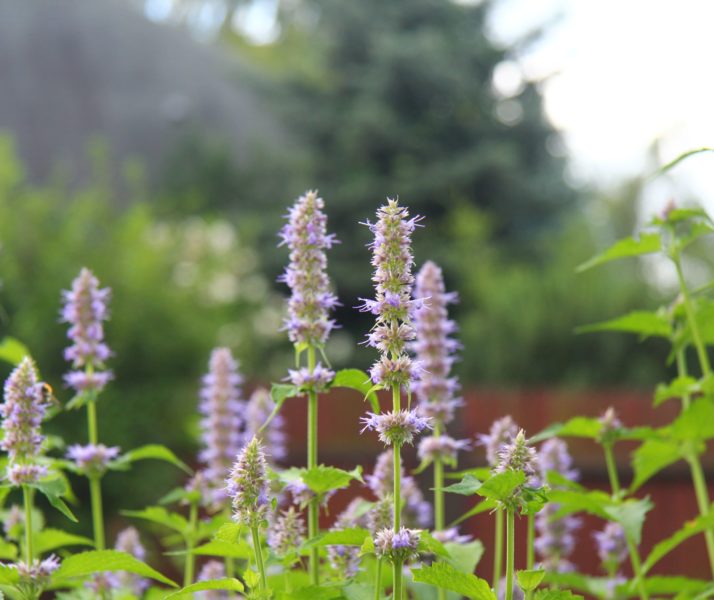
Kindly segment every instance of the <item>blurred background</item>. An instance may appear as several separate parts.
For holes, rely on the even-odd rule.
[[[664,177],[652,178],[653,171],[685,150],[712,144],[714,89],[705,50],[714,7],[694,0],[676,3],[495,0],[338,0],[2,0],[0,10],[0,328],[26,344],[63,401],[65,327],[58,322],[60,292],[85,265],[113,290],[112,319],[106,328],[116,380],[105,393],[99,410],[101,440],[127,449],[148,442],[165,443],[189,462],[197,450],[197,386],[213,345],[227,345],[236,353],[251,387],[284,377],[293,352],[280,328],[286,290],[275,281],[288,257],[275,237],[288,205],[306,189],[317,188],[326,201],[331,228],[342,242],[330,255],[330,272],[343,305],[327,353],[335,366],[368,367],[374,354],[358,345],[372,323],[352,307],[371,293],[367,227],[359,226],[391,195],[426,218],[414,241],[418,266],[429,257],[443,265],[448,286],[462,298],[454,313],[465,350],[457,367],[469,404],[461,435],[484,431],[493,419],[510,411],[532,433],[549,422],[579,413],[598,415],[611,403],[624,409],[627,425],[667,417],[649,410],[652,385],[667,378],[667,345],[615,334],[574,335],[575,327],[672,299],[674,274],[656,259],[625,262],[576,276],[574,267],[620,237],[631,234],[672,198],[683,204],[714,202],[711,157],[698,155]],[[152,504],[181,479],[170,466],[140,465],[131,473],[106,477],[108,512]],[[346,397],[351,409],[322,415],[353,442],[327,437],[322,458],[329,463],[370,466],[379,449],[375,439],[358,437],[356,420],[365,405]],[[84,415],[61,414],[49,426],[72,442],[85,439]],[[686,267],[696,282],[711,278],[711,252],[703,245],[695,249]],[[593,484],[606,479],[594,447],[581,447],[576,460]],[[302,429],[291,430],[294,462],[302,465]],[[673,468],[666,489],[688,489],[688,477]],[[646,543],[674,529],[682,519],[656,522],[663,532],[645,533]],[[287,408],[300,421],[305,407],[297,400]],[[481,465],[483,457],[476,452],[464,462]],[[584,561],[595,564],[590,543]]]

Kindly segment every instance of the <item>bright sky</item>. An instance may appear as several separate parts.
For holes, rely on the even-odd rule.
[[[542,80],[548,117],[563,131],[572,161],[572,175],[576,180],[610,184],[625,176],[649,172],[687,150],[703,146],[714,147],[714,80],[712,65],[714,53],[714,0],[502,0],[496,4],[491,21],[494,39],[509,43],[538,24],[553,22],[544,39],[517,62],[525,78]],[[672,194],[680,197],[687,192],[714,210],[714,154],[707,153],[689,159],[676,168],[669,179],[653,183],[648,191],[647,204],[657,208]],[[657,164],[647,157],[654,139],[659,139]],[[503,76],[506,84],[514,77],[508,68]]]

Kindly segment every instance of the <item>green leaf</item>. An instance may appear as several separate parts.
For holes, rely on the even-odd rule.
[[[352,389],[359,392],[370,402],[373,412],[378,414],[380,410],[379,400],[374,392],[372,382],[368,374],[361,370],[357,369],[344,369],[336,372],[335,377],[330,387],[340,387]]]
[[[699,148],[687,151],[681,154],[674,159],[658,169],[653,175],[654,176],[660,175],[665,173],[670,170],[683,161],[690,157],[701,153],[705,153],[714,152],[714,148],[704,147]]]
[[[18,340],[8,336],[0,340],[0,360],[2,360],[16,366],[20,363],[25,356],[30,356],[30,353],[27,347]]]
[[[0,539],[0,559],[5,560],[13,560],[17,557],[18,553],[18,548],[12,543],[6,540]]]
[[[442,490],[445,492],[458,494],[468,496],[474,495],[480,489],[483,484],[472,475],[468,474],[464,476],[461,482],[447,486]]]
[[[492,499],[488,498],[481,501],[472,508],[457,519],[450,526],[455,526],[471,517],[494,509],[498,506],[496,501]]]
[[[267,419],[262,425],[259,430],[260,433],[265,430],[277,414],[278,414],[284,403],[288,398],[299,396],[301,393],[298,387],[291,384],[272,383],[270,394],[275,405],[271,413]]]
[[[173,587],[178,587],[176,583],[166,577],[148,565],[140,561],[128,553],[115,550],[103,550],[99,551],[91,551],[74,555],[64,559],[59,568],[53,575],[53,582],[74,577],[82,577],[104,571],[125,571],[153,579]]]
[[[640,445],[633,453],[632,464],[634,472],[634,478],[630,489],[633,492],[661,470],[683,458],[682,451],[679,444],[667,440],[649,439]]]
[[[595,491],[583,492],[579,491],[554,489],[549,492],[550,501],[559,505],[559,508],[553,517],[559,517],[563,515],[581,511],[598,516],[604,519],[608,519],[606,508],[612,504],[612,498],[607,494],[600,491]]]
[[[602,425],[598,419],[586,417],[575,417],[564,423],[554,423],[534,436],[529,439],[529,443],[533,444],[554,437],[580,437],[584,438],[595,439],[599,436]]]
[[[0,564],[0,585],[12,585],[18,582],[19,576],[17,569],[15,569],[8,565]]]
[[[186,597],[192,598],[195,592],[211,590],[223,590],[239,592],[244,592],[244,585],[238,579],[230,578],[202,581],[192,584],[166,596],[164,599]]]
[[[490,467],[478,467],[464,470],[445,473],[445,477],[448,479],[463,479],[467,475],[471,475],[477,479],[484,480],[491,476],[491,471]]]
[[[71,546],[94,546],[94,541],[86,537],[72,534],[58,529],[46,528],[36,534],[34,538],[35,552],[39,555],[62,547]]]
[[[515,489],[525,483],[526,477],[523,471],[508,470],[494,475],[483,483],[477,491],[478,495],[500,501],[505,501],[511,497]]]
[[[132,450],[126,453],[113,462],[112,466],[119,469],[126,468],[133,462],[140,460],[152,459],[164,461],[172,464],[190,475],[193,471],[183,462],[169,449],[163,445],[155,444],[149,444]]]
[[[253,557],[253,552],[251,547],[242,540],[237,543],[230,543],[218,540],[212,540],[193,549],[191,553],[195,555],[204,556],[212,556],[228,558],[245,559],[249,559]],[[173,552],[168,554],[175,555],[182,555],[187,554],[185,550],[178,552]]]
[[[642,233],[639,238],[629,237],[619,240],[607,250],[582,264],[577,267],[576,272],[580,273],[596,266],[615,260],[628,257],[633,257],[657,252],[661,250],[661,241],[659,233]]]
[[[545,571],[541,569],[539,570],[523,570],[517,571],[516,575],[519,586],[526,592],[535,590],[542,581],[545,575]]]
[[[698,398],[676,418],[671,427],[671,433],[674,438],[679,440],[695,442],[708,440],[714,437],[714,402],[706,398]]]
[[[340,530],[326,532],[306,542],[303,547],[307,548],[317,546],[338,545],[362,546],[366,538],[371,535],[368,530],[361,528],[348,528]]]
[[[344,587],[343,592],[346,600],[373,600],[374,596],[374,589],[372,585],[361,583],[352,583]]]
[[[214,535],[215,540],[232,544],[237,544],[241,542],[242,526],[236,523],[230,522],[222,525]]]
[[[605,511],[609,518],[619,523],[623,528],[628,539],[632,541],[635,545],[639,545],[641,541],[641,533],[646,514],[654,507],[648,497],[643,499],[629,499],[624,502],[606,507]]]
[[[655,336],[670,339],[672,335],[672,329],[669,318],[666,314],[660,312],[648,311],[633,311],[622,316],[605,321],[587,325],[576,328],[576,333],[580,334],[604,331],[611,331],[626,332],[640,335],[644,338]]]
[[[353,480],[363,482],[361,474],[362,469],[360,465],[351,471],[347,471],[334,467],[320,465],[320,466],[305,470],[302,475],[302,480],[311,490],[317,494],[323,494],[330,491],[347,487]]]
[[[660,560],[675,548],[690,537],[714,527],[714,514],[710,514],[705,517],[699,517],[692,521],[686,522],[683,527],[667,538],[656,545],[644,561],[642,568],[645,574]]]
[[[445,548],[449,555],[446,561],[459,571],[470,574],[473,573],[484,553],[484,547],[480,539],[465,543],[460,543],[450,542],[444,544]]]
[[[418,546],[418,551],[421,552],[428,553],[445,558],[449,558],[450,556],[443,543],[436,539],[426,530],[421,531]]]
[[[121,514],[128,517],[141,519],[156,523],[183,534],[188,529],[188,521],[181,515],[167,511],[165,507],[153,506],[137,511],[121,511]]]
[[[496,600],[496,596],[492,592],[488,583],[472,574],[460,572],[448,563],[438,562],[418,569],[411,569],[414,581],[429,584],[455,592],[474,600]]]
[[[79,522],[61,497],[68,493],[68,489],[66,481],[62,478],[44,480],[28,485],[38,490],[45,496],[51,505],[73,522]]]
[[[575,594],[568,590],[538,590],[535,595],[535,600],[583,600],[583,596]]]
[[[341,597],[341,591],[335,587],[318,586],[312,585],[295,590],[290,593],[290,600],[333,600]]]
[[[672,398],[681,398],[692,395],[699,392],[700,388],[696,379],[688,376],[683,376],[675,379],[668,384],[659,384],[656,389],[654,399],[654,406],[656,407],[660,405],[664,402]]]

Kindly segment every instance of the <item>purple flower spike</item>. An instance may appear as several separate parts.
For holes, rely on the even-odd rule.
[[[335,372],[324,367],[318,362],[312,371],[305,367],[297,370],[289,370],[289,381],[294,385],[304,391],[323,392],[335,377]]]
[[[144,562],[146,555],[146,551],[142,543],[138,532],[136,528],[130,526],[120,531],[116,538],[115,549],[129,554]],[[124,571],[119,571],[114,574],[117,577],[118,587],[129,590],[137,597],[141,597],[144,591],[149,587],[150,583],[148,579],[139,576],[135,574]]]
[[[432,429],[431,420],[426,417],[419,416],[416,411],[400,410],[400,411],[377,414],[369,412],[366,417],[360,418],[364,425],[362,431],[371,430],[378,432],[380,441],[387,445],[395,445],[412,444],[415,436],[427,429]]]
[[[373,382],[388,388],[398,386],[408,389],[422,369],[406,354],[408,343],[415,338],[416,332],[411,322],[412,315],[422,304],[421,300],[412,299],[411,290],[414,279],[412,273],[413,260],[411,248],[411,236],[421,217],[410,218],[407,208],[400,206],[396,200],[389,199],[387,204],[377,210],[377,223],[366,223],[375,237],[370,247],[373,253],[372,264],[374,271],[372,279],[375,284],[376,294],[374,299],[362,299],[363,303],[359,309],[376,315],[376,323],[367,338],[367,344],[378,349],[383,355],[371,369],[370,374]]]
[[[621,525],[615,522],[608,522],[602,531],[596,532],[593,535],[597,545],[598,555],[602,564],[608,572],[616,572],[621,564],[626,558],[628,553],[627,542],[624,530]]]
[[[111,372],[104,370],[104,363],[111,355],[111,351],[104,342],[103,322],[109,318],[108,305],[111,293],[110,288],[99,288],[99,282],[89,269],[83,268],[78,276],[73,282],[71,290],[62,292],[63,306],[61,313],[61,320],[70,325],[67,336],[73,342],[65,351],[64,355],[66,360],[72,363],[73,370],[64,375],[67,385],[74,388],[78,393],[90,390],[100,392],[112,377]]]
[[[457,330],[455,322],[448,319],[447,306],[457,300],[455,293],[446,293],[444,285],[442,271],[434,262],[427,261],[417,275],[414,295],[416,299],[424,299],[424,306],[415,312],[414,319],[416,331],[416,340],[411,347],[423,369],[418,380],[412,386],[421,406],[427,406],[433,402],[438,407],[431,416],[440,416],[445,418],[437,420],[442,426],[453,418],[453,411],[447,408],[460,400],[454,396],[460,387],[457,380],[450,376],[451,367],[456,359],[455,352],[461,345],[451,336]]]
[[[266,428],[261,433],[260,430],[273,412],[275,405],[268,390],[264,388],[257,388],[250,397],[245,410],[245,428],[244,441],[248,442],[253,436],[259,436],[263,442],[267,455],[271,460],[280,461],[287,457],[287,450],[286,443],[287,437],[284,431],[284,417],[279,414],[275,415]]]
[[[206,506],[213,511],[219,511],[227,502],[224,486],[225,477],[241,447],[243,420],[242,415],[245,410],[245,403],[242,399],[240,389],[242,378],[238,371],[238,365],[228,348],[215,348],[212,353],[209,362],[209,372],[203,377],[203,387],[200,393],[199,413],[203,416],[200,423],[203,446],[198,458],[204,467],[202,471],[202,482],[208,493],[204,498]]]
[[[77,445],[70,446],[67,451],[67,458],[75,462],[78,469],[84,474],[94,476],[98,476],[105,473],[110,462],[118,456],[120,451],[120,447],[108,447],[102,444],[89,444],[85,446]]]
[[[269,502],[269,489],[267,475],[267,465],[264,453],[258,438],[254,437],[239,453],[229,477],[226,481],[228,494],[231,498],[234,511],[234,520],[238,523],[252,527],[258,527],[266,519]]]
[[[21,579],[22,580],[31,582],[34,585],[43,585],[49,582],[49,577],[60,567],[60,561],[58,557],[54,555],[50,555],[49,557],[43,560],[36,559],[29,565],[23,562],[16,563],[10,566],[16,569]]]
[[[204,564],[198,576],[198,581],[208,581],[226,578],[225,566],[223,562],[216,560],[210,560]],[[228,591],[222,590],[209,590],[196,593],[194,597],[201,600],[227,600],[232,597]]]
[[[503,445],[512,441],[516,436],[519,430],[516,424],[509,415],[495,421],[492,425],[488,434],[481,434],[477,436],[478,443],[485,447],[487,460],[490,467],[495,468],[499,462],[498,454]]]
[[[328,277],[326,273],[327,260],[325,250],[330,248],[336,241],[333,235],[326,233],[327,218],[323,212],[324,202],[315,191],[308,191],[291,207],[287,216],[288,222],[280,232],[281,245],[286,244],[290,250],[290,263],[278,280],[286,283],[293,293],[288,303],[288,316],[284,323],[289,339],[296,344],[306,344],[310,346],[321,346],[326,342],[331,331],[335,326],[335,321],[329,318],[329,312],[339,305],[337,298],[331,291]]]
[[[419,444],[418,455],[423,462],[429,464],[438,458],[450,465],[455,465],[457,460],[457,455],[459,451],[468,450],[470,447],[468,440],[458,440],[446,435],[424,437]]]
[[[376,534],[374,543],[377,556],[390,558],[393,562],[403,564],[408,561],[417,556],[420,537],[420,531],[401,527],[398,532],[388,528],[383,529]]]
[[[36,464],[44,438],[41,434],[40,427],[48,406],[45,399],[44,386],[39,380],[35,364],[29,357],[25,357],[9,376],[4,385],[4,402],[0,408],[0,414],[3,419],[2,427],[4,434],[0,447],[8,452],[10,461],[6,473],[8,480],[15,485],[34,483],[46,474],[46,468]]]
[[[529,446],[525,437],[525,432],[521,429],[518,433],[513,441],[504,445],[498,453],[499,460],[499,464],[495,467],[494,472],[499,473],[509,470],[523,471],[526,475],[528,484],[532,484],[538,472],[538,457],[535,449]]]
[[[296,552],[304,541],[305,533],[305,524],[300,514],[296,511],[294,507],[291,507],[287,510],[281,511],[274,519],[269,530],[268,543],[275,554],[279,557],[284,557],[292,552]]]

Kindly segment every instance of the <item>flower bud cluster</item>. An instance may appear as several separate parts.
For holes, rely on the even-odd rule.
[[[361,420],[364,426],[362,431],[371,430],[378,432],[380,441],[387,445],[393,445],[400,446],[413,443],[414,437],[426,429],[432,429],[431,419],[418,415],[416,411],[402,410],[396,412],[391,411],[379,414],[369,412]]]
[[[405,528],[401,527],[397,533],[392,528],[386,528],[379,531],[376,535],[374,541],[375,547],[375,551],[378,557],[387,557],[393,562],[399,564],[403,564],[418,556],[418,546],[420,538],[420,534],[419,530]]]
[[[227,493],[232,499],[232,504],[234,512],[234,520],[238,523],[252,527],[259,527],[266,519],[269,501],[269,489],[267,477],[267,466],[265,456],[258,438],[254,437],[240,452],[227,481]]]

